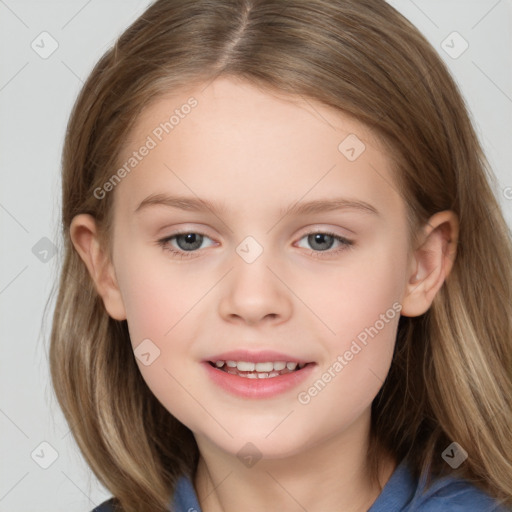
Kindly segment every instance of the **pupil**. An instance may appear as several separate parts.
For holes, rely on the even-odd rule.
[[[320,250],[330,249],[334,240],[334,239],[331,235],[319,233],[315,233],[317,234],[310,235],[308,241],[311,245],[313,247]],[[324,247],[326,243],[328,247]],[[317,245],[317,247],[314,246]]]
[[[202,235],[197,234],[193,233],[185,233],[187,234],[178,235],[176,239],[177,244],[181,249],[185,251],[192,250],[196,249],[200,247],[202,243]],[[185,244],[189,244],[188,246]]]

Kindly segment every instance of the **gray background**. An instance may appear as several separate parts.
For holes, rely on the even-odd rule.
[[[19,512],[36,511],[89,511],[110,495],[97,481],[83,461],[53,396],[50,384],[46,349],[54,303],[50,301],[44,324],[44,308],[60,264],[59,218],[60,212],[60,156],[67,120],[78,91],[94,64],[115,39],[149,4],[148,0],[52,0],[0,0],[0,168],[1,172],[0,203],[1,248],[0,255],[0,335],[2,349],[0,359],[0,511]],[[390,0],[391,4],[412,21],[427,37],[451,69],[465,97],[482,144],[499,181],[496,191],[508,221],[512,226],[512,140],[512,0]],[[446,38],[456,30],[469,45],[468,49],[455,59],[465,43],[457,36]],[[45,59],[40,55],[52,49],[52,44],[59,47]]]

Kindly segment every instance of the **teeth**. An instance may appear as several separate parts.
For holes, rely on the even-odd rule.
[[[278,376],[284,369],[284,373],[292,372],[297,369],[302,369],[307,363],[286,362],[282,361],[270,362],[260,362],[256,363],[243,361],[234,361],[230,360],[226,361],[219,360],[214,363],[217,368],[223,368],[225,364],[224,372],[249,378],[266,378]],[[239,373],[241,372],[248,372],[246,373]]]
[[[273,370],[274,368],[274,364],[271,362],[267,362],[263,363],[256,363],[255,366],[255,370],[258,372],[269,372]]]
[[[238,370],[241,371],[254,371],[255,367],[255,364],[256,363],[239,361],[236,365]]]
[[[242,361],[234,361],[230,360],[226,361],[219,360],[215,362],[216,367],[220,368],[224,366],[224,362],[229,368],[236,368],[240,371],[259,372],[271,372],[272,370],[279,371],[287,368],[291,371],[295,370],[298,365],[300,369],[304,367],[306,363],[286,362],[281,361],[275,362],[261,362],[257,363]]]
[[[264,379],[273,377],[281,375],[281,373],[277,372],[269,372],[271,373],[263,372],[241,373],[239,373],[235,371],[230,371],[227,373],[231,373],[237,375],[241,377],[253,379]]]

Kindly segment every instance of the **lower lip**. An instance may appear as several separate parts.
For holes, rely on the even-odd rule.
[[[208,361],[201,363],[204,365],[209,376],[215,384],[231,394],[245,398],[250,398],[259,399],[273,397],[294,388],[304,381],[311,373],[316,363],[309,363],[301,369],[290,373],[268,378],[254,378],[240,377],[226,372],[214,367]]]

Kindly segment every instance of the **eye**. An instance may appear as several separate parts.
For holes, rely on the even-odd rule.
[[[307,239],[307,243],[314,249],[308,253],[312,256],[321,258],[336,255],[348,249],[353,246],[354,242],[345,238],[330,232],[321,231],[317,231],[305,235],[300,240]],[[337,242],[338,248],[334,250],[330,250]]]
[[[165,250],[181,258],[185,258],[192,257],[196,251],[196,250],[200,248],[205,238],[209,238],[204,234],[184,231],[182,232],[176,233],[168,237],[158,240],[158,244]],[[171,241],[175,241],[178,247],[178,250],[171,245]]]
[[[182,231],[161,239],[157,242],[164,250],[181,259],[194,257],[196,252],[200,249],[205,239],[210,239],[207,235],[201,233],[186,231]],[[344,251],[354,245],[353,241],[349,240],[334,233],[322,231],[316,231],[305,235],[300,240],[307,239],[307,241],[314,249],[308,252],[311,256],[320,258],[334,256]],[[330,250],[337,242],[338,248],[334,250]],[[172,242],[175,242],[177,246],[173,245]]]

